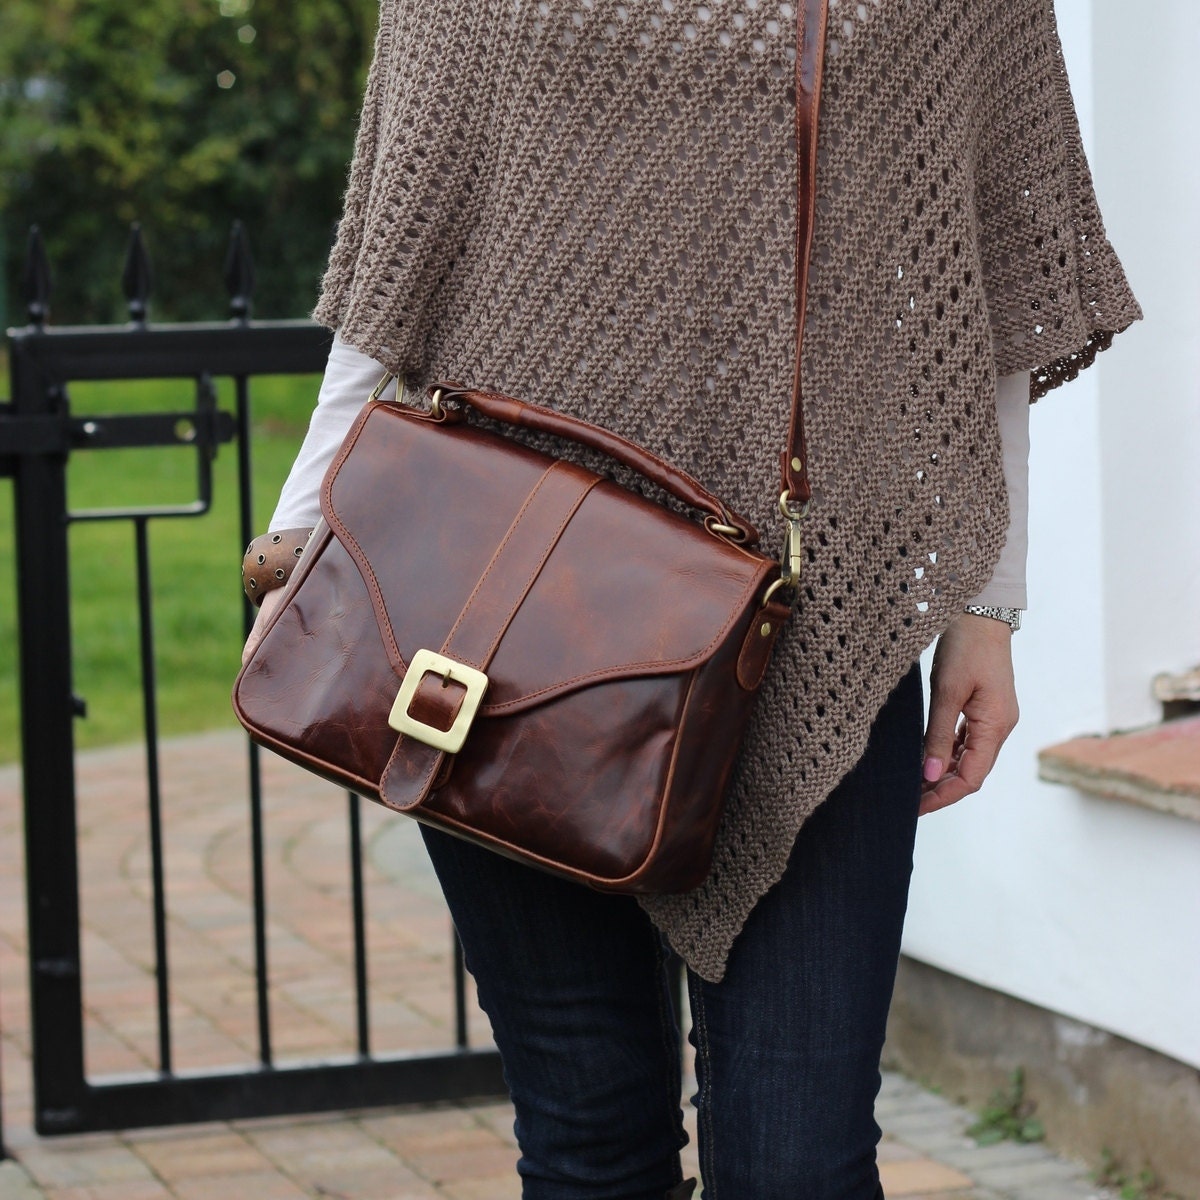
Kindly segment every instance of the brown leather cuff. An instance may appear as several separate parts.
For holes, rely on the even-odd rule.
[[[289,529],[260,535],[251,542],[243,559],[242,570],[243,588],[248,599],[256,606],[260,605],[264,596],[271,590],[284,586],[290,577],[312,533],[312,529]]]

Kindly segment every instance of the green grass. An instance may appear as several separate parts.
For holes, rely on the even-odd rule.
[[[151,520],[149,528],[161,732],[166,736],[234,725],[228,694],[239,662],[243,614],[239,571],[242,552],[237,515],[236,446],[221,446],[214,468],[213,510],[203,516]],[[87,700],[88,716],[76,723],[77,746],[92,747],[140,739],[144,730],[139,670],[134,527],[129,520],[73,523],[70,532],[70,580],[75,691]],[[76,452],[67,467],[71,509],[185,503],[195,498],[195,453],[185,448]],[[314,404],[319,379],[310,376],[261,378],[251,382],[255,530],[265,528]],[[12,481],[0,479],[0,763],[19,758],[19,731]],[[70,391],[73,415],[189,410],[194,405],[193,385],[187,381],[154,381],[142,383],[75,384]],[[221,383],[220,407],[233,412],[232,384]]]
[[[980,1145],[992,1145],[1007,1139],[1023,1144],[1045,1140],[1045,1129],[1041,1120],[1033,1115],[1037,1104],[1026,1095],[1024,1068],[1019,1066],[1011,1072],[1006,1086],[994,1092],[979,1118],[966,1132]]]

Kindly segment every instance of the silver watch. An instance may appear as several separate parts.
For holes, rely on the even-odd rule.
[[[967,613],[990,618],[1006,622],[1014,633],[1020,629],[1021,623],[1022,610],[1017,608],[997,606],[975,605],[969,605],[963,610]]]

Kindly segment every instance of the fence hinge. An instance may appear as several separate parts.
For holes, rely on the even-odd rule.
[[[38,455],[62,452],[67,449],[67,421],[63,414],[15,415],[10,404],[2,404],[0,408],[0,459],[32,454]]]

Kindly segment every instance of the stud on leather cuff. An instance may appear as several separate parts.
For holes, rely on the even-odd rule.
[[[248,547],[242,563],[243,588],[247,597],[257,607],[268,592],[287,583],[312,533],[312,529],[305,528],[270,532],[255,538]]]

